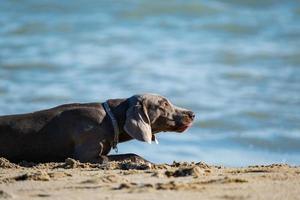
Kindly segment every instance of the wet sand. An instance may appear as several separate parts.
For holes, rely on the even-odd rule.
[[[0,158],[0,199],[107,199],[140,199],[173,199],[226,199],[231,200],[254,199],[300,199],[300,167],[294,167],[283,164],[276,164],[265,166],[252,166],[241,168],[234,168],[208,165],[202,162],[196,163],[175,162],[171,164],[153,165],[145,163],[134,163],[129,161],[123,162],[113,162],[101,165],[97,164],[81,163],[72,159],[68,159],[63,163],[51,163],[39,164],[23,162],[17,165],[10,162],[3,158]]]

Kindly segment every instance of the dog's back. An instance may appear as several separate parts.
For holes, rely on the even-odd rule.
[[[39,150],[34,147],[39,143],[39,132],[55,115],[57,113],[50,110],[46,110],[32,113],[15,115],[0,116],[0,157],[4,157],[13,161],[19,159],[17,158],[29,153],[31,151]]]
[[[23,160],[36,160],[41,161],[46,158],[50,160],[54,160],[51,155],[54,154],[53,157],[56,157],[55,153],[60,147],[68,148],[71,146],[70,141],[65,137],[58,137],[65,133],[62,131],[58,131],[57,122],[60,118],[62,112],[89,106],[91,104],[75,104],[67,104],[44,110],[31,113],[14,115],[0,116],[0,157],[5,157],[11,161],[16,162]],[[65,140],[60,140],[61,138],[69,141],[67,145]],[[69,153],[67,149],[65,153]],[[43,155],[49,155],[46,157]]]

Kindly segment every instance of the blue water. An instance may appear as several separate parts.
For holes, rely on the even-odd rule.
[[[159,145],[151,145],[135,141],[119,145],[119,153],[132,152],[137,153],[154,162],[170,162],[174,160],[204,161],[210,164],[220,164],[228,166],[240,166],[278,162],[300,165],[300,2],[296,0],[292,1],[264,0],[233,0],[219,1],[215,0],[189,1],[170,0],[166,1],[153,0],[91,1],[29,0],[25,1],[3,0],[0,3],[0,115],[29,112],[71,102],[84,102],[103,101],[109,98],[129,97],[134,94],[147,92],[158,93],[168,97],[174,104],[191,109],[196,112],[196,121],[193,127],[184,134],[162,133],[158,135]]]

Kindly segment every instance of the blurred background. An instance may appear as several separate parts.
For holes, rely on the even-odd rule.
[[[201,1],[159,0],[86,1],[34,0],[19,1],[15,0],[2,0],[0,7],[0,115],[29,112],[71,102],[101,102],[110,98],[128,97],[134,94],[148,92],[161,94],[169,98],[174,104],[191,109],[196,112],[196,121],[193,127],[183,134],[162,133],[158,135],[159,145],[142,143],[135,141],[119,145],[119,153],[135,152],[154,162],[191,161],[201,161],[229,166],[241,166],[279,162],[295,165],[300,165],[300,1],[258,0],[205,0]]]

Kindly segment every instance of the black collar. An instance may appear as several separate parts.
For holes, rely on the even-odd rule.
[[[118,152],[117,146],[119,138],[120,131],[117,120],[116,119],[109,106],[108,102],[107,101],[103,103],[103,106],[106,112],[109,116],[111,120],[113,126],[114,132],[114,139],[112,143],[112,146],[115,151]]]

